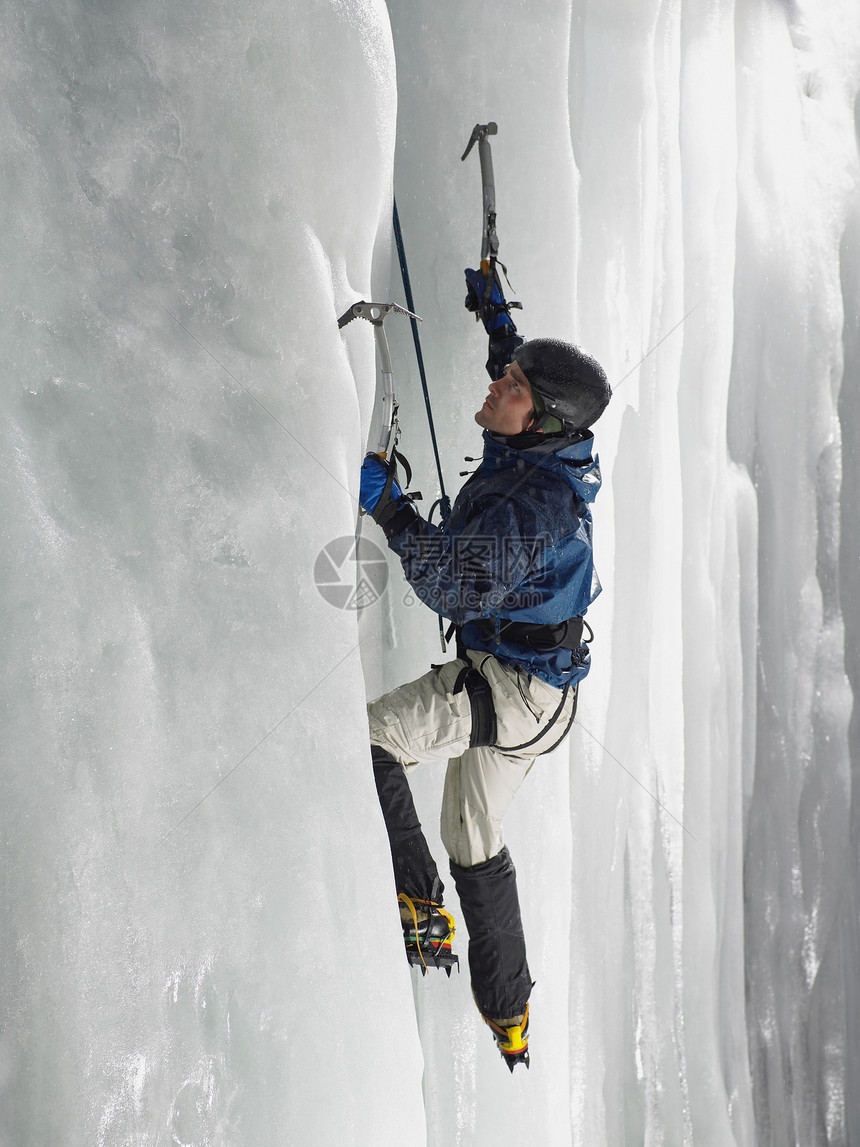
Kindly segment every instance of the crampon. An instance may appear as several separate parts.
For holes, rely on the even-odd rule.
[[[451,951],[455,928],[453,917],[439,905],[431,901],[411,898],[404,893],[399,893],[398,900],[408,911],[403,917],[403,931],[407,957],[410,964],[421,968],[422,975],[426,975],[429,968],[443,968],[449,978],[453,967],[459,968],[459,958]]]
[[[481,1016],[490,1028],[503,1059],[512,1073],[517,1064],[522,1063],[529,1068],[528,1035],[528,1027],[529,1009],[527,1003],[521,1023],[503,1023]]]

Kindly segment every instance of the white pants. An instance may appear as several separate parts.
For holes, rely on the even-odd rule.
[[[441,815],[441,837],[451,859],[462,867],[471,867],[493,858],[503,848],[502,818],[538,754],[551,747],[566,729],[574,702],[574,690],[570,691],[556,720],[548,727],[562,700],[563,692],[482,652],[467,651],[471,664],[480,671],[491,687],[497,722],[496,746],[469,748],[472,727],[471,706],[467,690],[452,693],[465,661],[451,661],[369,703],[370,741],[385,749],[409,771],[421,763],[448,758]],[[536,741],[522,749],[514,748],[537,737]]]

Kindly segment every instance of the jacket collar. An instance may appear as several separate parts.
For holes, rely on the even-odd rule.
[[[577,464],[591,462],[594,439],[590,432],[579,432],[574,435],[546,435],[529,431],[515,436],[501,436],[486,430],[483,432],[484,446],[484,457],[499,460],[508,457],[522,456],[537,465],[541,465],[544,457],[549,461],[555,455],[561,461]]]

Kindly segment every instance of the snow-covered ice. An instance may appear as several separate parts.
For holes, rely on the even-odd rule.
[[[853,699],[860,685],[860,215],[858,144],[860,12],[851,0],[627,0],[412,4],[371,0],[98,3],[7,0],[0,39],[2,453],[2,682],[0,1146],[488,1144],[838,1145],[860,1142],[860,908],[856,774],[860,745]],[[591,612],[595,659],[569,743],[534,768],[505,825],[519,874],[533,977],[532,1068],[509,1076],[471,1001],[461,931],[462,976],[420,978],[404,962],[389,859],[370,769],[363,701],[441,659],[436,625],[391,562],[386,592],[360,610],[337,609],[314,584],[317,555],[356,531],[358,466],[372,434],[377,383],[371,327],[334,321],[357,298],[403,298],[390,227],[392,188],[397,195],[449,493],[481,444],[472,416],[485,392],[485,340],[463,308],[462,269],[478,259],[481,221],[477,156],[459,159],[474,124],[493,118],[499,233],[526,333],[575,338],[602,361],[618,391],[596,433],[605,482],[594,512],[603,594]],[[438,492],[408,323],[388,321],[407,453],[428,506]],[[441,769],[415,777],[416,801],[437,854]],[[372,522],[360,523],[364,543],[382,541]]]

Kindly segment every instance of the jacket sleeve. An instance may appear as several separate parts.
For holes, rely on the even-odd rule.
[[[490,502],[472,512],[464,525],[457,529],[433,525],[419,518],[406,529],[389,540],[389,546],[400,558],[404,573],[419,599],[436,612],[459,624],[495,614],[521,583],[535,573],[542,550],[539,539],[524,537],[514,501],[496,494]]]
[[[514,306],[519,307],[520,303],[510,304],[505,299],[497,274],[493,285],[490,300],[490,314],[484,315],[482,307],[487,285],[487,281],[482,271],[469,268],[465,272],[467,287],[466,308],[476,314],[476,318],[483,316],[483,322],[489,338],[489,351],[486,370],[494,382],[503,376],[517,348],[525,341],[517,332],[517,328],[511,317],[509,307]]]

